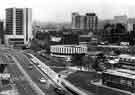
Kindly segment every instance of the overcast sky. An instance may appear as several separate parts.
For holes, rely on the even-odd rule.
[[[5,17],[5,8],[12,7],[29,7],[33,9],[33,20],[36,20],[48,22],[67,22],[71,21],[71,13],[74,12],[79,12],[80,14],[84,14],[88,12],[95,12],[101,20],[102,19],[106,19],[113,18],[114,15],[126,15],[129,17],[135,17],[135,0],[0,0],[0,18],[4,19]]]

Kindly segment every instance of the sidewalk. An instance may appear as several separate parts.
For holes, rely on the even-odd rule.
[[[71,70],[82,71],[91,72],[93,72],[96,71],[91,68],[78,66],[68,66],[67,68]]]

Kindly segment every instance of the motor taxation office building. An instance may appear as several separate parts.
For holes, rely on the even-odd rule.
[[[32,37],[32,9],[30,8],[7,8],[6,11],[6,24],[5,39],[5,43],[8,45],[24,45],[28,44],[29,41]]]

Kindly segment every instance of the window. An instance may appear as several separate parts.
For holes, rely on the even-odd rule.
[[[126,84],[126,80],[122,78],[120,80],[120,84]]]
[[[127,84],[128,86],[132,86],[132,81],[131,80],[127,80]]]

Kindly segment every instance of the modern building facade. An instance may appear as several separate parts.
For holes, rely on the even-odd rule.
[[[80,14],[78,13],[72,13],[72,29],[80,29]]]
[[[63,32],[62,37],[62,44],[65,45],[70,45],[68,44],[72,45],[75,44],[73,45],[78,45],[79,43],[79,38],[78,34],[77,34],[73,32],[69,31],[67,32]]]
[[[5,39],[5,43],[8,45],[24,45],[28,44],[29,41],[32,37],[32,9],[30,8],[7,8],[6,11],[6,24]]]
[[[122,15],[120,16],[114,16],[114,22],[117,23],[122,23],[127,24],[128,20],[128,17],[126,15]]]
[[[86,29],[92,31],[92,32],[97,31],[98,18],[97,17],[95,13],[87,13],[86,16]]]
[[[86,15],[81,15],[78,13],[72,13],[72,29],[77,29],[86,30],[90,30],[88,31],[93,32],[97,31],[98,18],[95,13],[86,13]]]
[[[4,22],[2,21],[0,21],[0,44],[4,44]]]
[[[135,18],[129,18],[128,21],[128,25],[127,30],[128,32],[135,31]]]

